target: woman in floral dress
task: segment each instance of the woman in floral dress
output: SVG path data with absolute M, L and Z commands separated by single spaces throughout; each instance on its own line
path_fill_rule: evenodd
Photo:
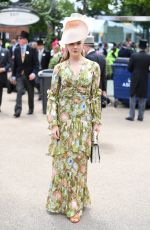
M 67 53 L 65 60 L 59 64 L 55 66 L 52 79 L 51 88 L 48 93 L 47 115 L 51 134 L 51 142 L 49 146 L 49 150 L 50 154 L 53 158 L 52 169 L 52 180 L 47 201 L 47 211 L 58 213 L 63 213 L 69 218 L 71 222 L 76 223 L 79 221 L 84 207 L 90 204 L 90 197 L 87 185 L 87 164 L 91 149 L 91 139 L 92 131 L 94 130 L 100 132 L 101 114 L 100 97 L 101 93 L 99 88 L 100 74 L 100 70 L 98 64 L 84 58 L 82 54 L 83 48 L 83 35 L 78 36 L 72 38 L 69 42 L 65 42 Z M 65 41 L 65 30 L 62 37 Z M 84 35 L 84 39 L 85 39 L 88 33 Z

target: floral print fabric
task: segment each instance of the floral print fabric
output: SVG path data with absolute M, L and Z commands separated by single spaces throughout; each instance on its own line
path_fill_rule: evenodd
M 47 201 L 47 210 L 51 212 L 62 213 L 66 214 L 69 217 L 74 216 L 77 212 L 81 210 L 90 203 L 90 199 L 89 192 L 87 186 L 87 159 L 83 153 L 77 154 L 79 155 L 74 154 L 73 155 L 71 151 L 67 153 L 66 153 L 62 156 L 60 155 L 56 157 L 53 158 L 52 178 L 52 182 L 49 191 L 49 193 Z
M 79 75 L 75 76 L 69 65 L 69 60 L 59 64 L 55 67 L 52 79 L 51 88 L 48 92 L 47 114 L 49 125 L 49 129 L 51 130 L 53 126 L 58 125 L 60 132 L 60 139 L 59 141 L 52 139 L 49 148 L 50 155 L 53 156 L 53 178 L 48 197 L 47 206 L 48 211 L 55 212 L 60 212 L 64 213 L 69 217 L 73 216 L 76 212 L 80 210 L 90 202 L 89 192 L 87 186 L 87 163 L 91 150 L 91 143 L 92 125 L 101 123 L 101 111 L 100 98 L 101 92 L 99 88 L 100 74 L 99 64 L 85 59 L 82 65 Z

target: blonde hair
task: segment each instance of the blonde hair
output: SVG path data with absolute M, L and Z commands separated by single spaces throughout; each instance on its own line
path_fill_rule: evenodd
M 63 62 L 69 59 L 70 55 L 68 50 L 66 46 L 65 47 L 61 60 L 59 61 L 62 62 Z M 83 49 L 82 51 L 81 54 L 84 58 L 85 57 L 85 53 Z
M 63 52 L 62 58 L 61 58 L 60 62 L 63 62 L 69 59 L 70 55 L 68 50 L 66 46 L 65 47 L 65 48 Z

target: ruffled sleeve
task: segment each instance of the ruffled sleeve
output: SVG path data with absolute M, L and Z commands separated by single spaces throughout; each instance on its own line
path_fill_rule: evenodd
M 96 63 L 94 63 L 93 68 L 94 68 L 93 73 L 93 77 L 91 91 L 91 103 L 92 117 L 92 121 L 93 125 L 96 124 L 101 124 L 101 89 L 99 88 L 100 76 L 100 69 L 98 64 Z
M 49 125 L 49 127 L 50 131 L 53 127 L 54 126 L 58 126 L 58 107 L 59 95 L 59 91 L 61 83 L 60 76 L 59 77 L 60 64 L 59 64 L 55 66 L 52 77 L 51 86 L 50 90 L 48 90 L 48 92 L 47 99 L 48 97 L 47 106 L 47 118 Z

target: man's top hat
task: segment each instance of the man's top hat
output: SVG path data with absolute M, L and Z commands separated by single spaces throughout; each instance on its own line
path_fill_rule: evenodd
M 41 40 L 37 40 L 37 45 L 44 45 L 43 40 L 39 39 Z
M 144 49 L 146 49 L 148 44 L 147 45 L 147 40 L 145 39 L 141 39 L 139 42 L 139 48 Z
M 20 36 L 19 34 L 20 39 L 27 39 L 28 41 L 29 37 L 29 33 L 25 31 L 21 31 Z

